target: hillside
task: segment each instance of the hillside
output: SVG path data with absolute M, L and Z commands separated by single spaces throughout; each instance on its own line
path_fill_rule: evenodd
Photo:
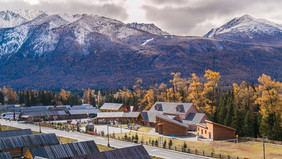
M 157 27 L 149 25 L 149 32 L 143 27 L 136 28 L 138 25 L 133 26 L 114 19 L 93 15 L 65 15 L 41 13 L 38 17 L 23 23 L 20 23 L 12 27 L 0 28 L 0 79 L 1 85 L 10 85 L 14 88 L 21 89 L 29 88 L 46 89 L 64 88 L 68 89 L 85 88 L 89 87 L 94 88 L 114 88 L 126 86 L 131 87 L 135 82 L 136 78 L 142 78 L 146 86 L 151 85 L 155 83 L 168 82 L 171 72 L 181 72 L 184 77 L 188 77 L 191 73 L 195 73 L 201 76 L 205 69 L 210 69 L 220 72 L 224 83 L 239 82 L 246 80 L 252 82 L 256 82 L 258 77 L 264 72 L 276 79 L 281 81 L 282 45 L 271 46 L 272 43 L 268 45 L 255 42 L 250 43 L 215 37 L 208 38 L 202 37 L 184 37 L 168 35 Z

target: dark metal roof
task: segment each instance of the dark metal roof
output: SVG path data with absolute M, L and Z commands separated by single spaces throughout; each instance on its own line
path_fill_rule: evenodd
M 11 152 L 3 152 L 1 153 L 0 154 L 0 159 L 12 159 L 12 157 L 10 153 Z
M 0 131 L 0 138 L 8 137 L 17 136 L 24 135 L 28 135 L 32 134 L 32 131 L 29 129 L 21 129 L 17 130 L 13 130 L 5 131 Z
M 94 141 L 83 141 L 85 142 L 80 142 L 72 143 L 57 145 L 40 147 L 32 148 L 29 149 L 30 152 L 33 157 L 38 156 L 36 157 L 47 158 L 55 159 L 68 158 L 82 155 L 91 154 L 97 152 L 99 152 L 99 150 Z
M 156 102 L 149 111 L 157 111 L 166 113 L 171 114 L 184 114 L 190 109 L 193 104 L 194 103 L 179 103 L 163 102 Z M 178 107 L 179 109 L 179 111 L 175 108 Z
M 181 121 L 185 124 L 194 125 L 195 125 L 199 124 L 204 117 L 206 115 L 203 113 L 189 113 L 187 117 Z
M 155 111 L 145 111 L 141 112 L 141 114 L 146 122 L 154 122 L 152 123 L 156 122 L 156 116 L 157 114 L 161 114 L 161 112 Z
M 35 146 L 50 145 L 59 144 L 59 141 L 57 137 L 54 133 L 50 134 L 34 134 L 28 135 L 16 136 L 10 137 L 0 138 L 0 151 L 11 149 L 29 147 Z
M 135 146 L 129 147 L 113 150 L 101 152 L 99 152 L 91 154 L 79 156 L 74 157 L 74 159 L 151 159 L 150 155 L 148 153 L 142 145 L 137 145 L 139 146 Z
M 100 108 L 100 109 L 115 110 L 119 110 L 123 105 L 124 104 L 114 103 L 104 103 Z

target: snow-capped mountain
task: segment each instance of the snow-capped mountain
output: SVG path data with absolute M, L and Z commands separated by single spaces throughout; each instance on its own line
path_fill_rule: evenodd
M 141 30 L 148 32 L 152 34 L 161 35 L 168 35 L 170 34 L 162 30 L 153 24 L 138 23 L 134 22 L 132 23 L 128 23 L 127 26 Z
M 214 29 L 213 29 L 207 33 L 204 37 L 214 38 L 217 39 L 234 40 L 242 42 L 260 42 L 265 43 L 278 44 L 282 42 L 282 25 L 276 24 L 267 20 L 263 19 L 257 19 L 252 17 L 248 15 L 245 15 L 241 17 L 235 18 L 222 26 L 218 28 Z
M 0 28 L 7 28 L 14 27 L 29 21 L 44 13 L 43 11 L 31 10 L 19 10 L 13 11 L 7 10 L 5 11 L 0 11 Z

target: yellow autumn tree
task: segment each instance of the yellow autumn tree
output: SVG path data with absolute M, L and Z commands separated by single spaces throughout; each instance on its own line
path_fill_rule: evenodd
M 99 89 L 97 96 L 97 101 L 98 105 L 100 105 L 102 101 L 102 97 L 101 92 Z
M 233 86 L 234 102 L 233 103 L 237 110 L 242 111 L 246 110 L 247 109 L 251 110 L 251 112 L 254 112 L 255 102 L 257 97 L 256 94 L 255 89 L 252 87 L 245 81 L 243 81 L 239 86 L 235 83 L 234 82 Z
M 206 76 L 207 81 L 208 82 L 204 83 L 204 87 L 203 94 L 206 99 L 205 106 L 205 111 L 210 118 L 213 116 L 216 110 L 216 105 L 220 104 L 219 103 L 220 97 L 220 87 L 219 80 L 221 77 L 219 73 L 220 72 L 215 72 L 210 70 L 206 70 L 204 76 L 205 78 Z
M 182 100 L 186 90 L 187 90 L 187 80 L 180 77 L 181 75 L 181 73 L 179 72 L 177 73 L 172 73 L 170 74 L 174 77 L 172 78 L 174 79 L 170 80 L 170 84 L 171 82 L 173 86 L 172 90 L 173 88 L 173 98 L 171 99 L 169 99 L 169 101 L 174 102 L 182 102 Z M 170 91 L 169 93 L 171 93 Z
M 158 101 L 166 102 L 166 91 L 167 85 L 163 83 L 161 83 L 158 88 L 157 98 L 157 102 Z
M 149 110 L 153 105 L 155 101 L 155 94 L 153 89 L 148 89 L 150 90 L 146 91 L 146 93 L 143 99 L 142 100 L 142 104 L 143 102 L 145 106 L 145 110 Z
M 204 87 L 203 83 L 201 83 L 199 79 L 194 72 L 188 80 L 189 86 L 189 88 L 188 86 L 186 101 L 189 102 L 193 103 L 196 108 L 202 112 L 204 112 L 205 108 L 205 106 L 204 108 L 207 99 L 203 96 L 203 91 Z
M 282 84 L 278 81 L 277 83 L 275 80 L 271 80 L 271 77 L 264 74 L 262 76 L 258 78 L 258 82 L 260 83 L 258 87 L 258 97 L 256 101 L 260 106 L 260 111 L 263 117 L 264 118 L 268 117 L 271 114 L 275 114 L 277 118 L 280 118 L 281 120 L 282 110 L 282 94 L 281 96 Z
M 133 93 L 134 95 L 137 99 L 137 105 L 142 105 L 142 100 L 144 96 L 145 92 L 145 91 L 142 86 L 142 82 L 143 82 L 141 78 L 137 78 L 136 83 L 133 87 L 134 92 Z

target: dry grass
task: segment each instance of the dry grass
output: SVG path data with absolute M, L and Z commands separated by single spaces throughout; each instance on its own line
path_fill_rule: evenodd
M 139 127 L 137 130 L 137 131 L 146 132 L 146 133 L 151 131 L 152 128 L 148 127 Z
M 79 141 L 78 140 L 64 137 L 59 136 L 60 143 L 62 144 L 71 143 Z
M 263 158 L 263 150 L 262 143 L 256 142 L 240 142 L 238 143 L 238 147 L 237 149 L 237 144 L 235 144 L 231 142 L 220 142 L 220 150 L 219 147 L 219 142 L 215 141 L 215 142 L 193 141 L 185 141 L 177 139 L 174 139 L 164 137 L 163 140 L 169 142 L 170 139 L 174 142 L 173 143 L 172 148 L 174 149 L 175 146 L 179 147 L 179 148 L 183 146 L 184 142 L 187 144 L 188 148 L 192 149 L 196 149 L 199 151 L 204 151 L 209 153 L 213 152 L 218 154 L 220 153 L 224 155 L 228 155 L 236 157 L 237 156 L 241 158 L 249 158 L 258 159 Z M 266 153 L 266 158 L 277 159 L 282 159 L 282 145 L 266 144 L 265 143 Z M 149 142 L 149 140 L 155 140 L 159 138 L 158 136 L 149 135 L 145 134 L 138 134 L 139 140 L 143 140 L 145 142 Z M 125 134 L 126 133 L 121 133 L 123 134 L 116 134 L 117 137 L 123 138 Z M 136 133 L 127 133 L 127 136 L 133 138 L 131 137 L 136 135 Z

